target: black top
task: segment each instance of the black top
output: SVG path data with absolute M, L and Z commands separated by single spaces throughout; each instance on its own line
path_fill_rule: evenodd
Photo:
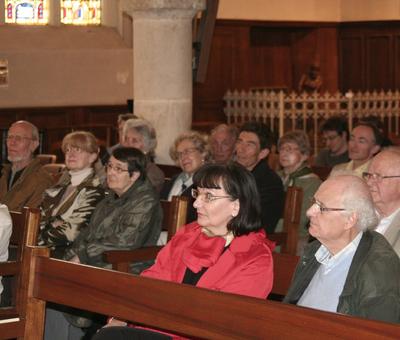
M 273 233 L 277 224 L 278 220 L 282 217 L 284 205 L 284 190 L 282 182 L 279 176 L 269 167 L 266 159 L 262 159 L 254 168 L 251 172 L 254 176 L 261 200 L 261 217 L 263 226 L 267 233 Z

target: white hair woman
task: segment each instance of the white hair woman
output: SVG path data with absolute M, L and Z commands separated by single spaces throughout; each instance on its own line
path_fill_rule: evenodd
M 153 161 L 155 149 L 157 145 L 156 131 L 155 130 L 151 123 L 143 119 L 130 119 L 125 122 L 125 124 L 123 128 L 122 145 L 126 147 L 132 147 L 141 150 L 147 157 L 147 176 L 155 188 L 160 192 L 165 180 L 165 176 L 163 172 Z

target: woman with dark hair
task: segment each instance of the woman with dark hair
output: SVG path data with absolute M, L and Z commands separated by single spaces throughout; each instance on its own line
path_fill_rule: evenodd
M 159 236 L 161 228 L 162 213 L 158 195 L 146 176 L 146 157 L 139 149 L 121 147 L 114 150 L 106 166 L 108 187 L 110 191 L 106 198 L 101 201 L 94 212 L 87 231 L 81 235 L 67 255 L 65 259 L 100 267 L 108 266 L 102 259 L 103 252 L 107 250 L 130 249 L 146 246 L 155 245 Z
M 261 224 L 259 200 L 256 186 L 253 176 L 242 165 L 232 163 L 227 165 L 213 164 L 204 165 L 195 173 L 193 181 L 196 189 L 193 189 L 194 204 L 198 215 L 197 221 L 182 227 L 166 246 L 160 251 L 154 265 L 141 274 L 145 276 L 174 282 L 183 283 L 205 288 L 265 299 L 271 290 L 273 281 L 273 263 L 271 251 L 273 247 L 270 241 L 266 239 L 264 231 Z M 125 322 L 118 320 L 112 319 L 93 339 L 136 339 L 137 333 L 145 333 L 141 339 L 155 335 L 168 338 L 169 336 L 151 331 L 126 327 L 112 327 L 116 326 L 127 326 Z

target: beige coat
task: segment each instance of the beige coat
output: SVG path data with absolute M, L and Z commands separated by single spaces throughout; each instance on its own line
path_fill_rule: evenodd
M 53 180 L 49 174 L 42 167 L 38 159 L 34 159 L 23 171 L 23 173 L 9 190 L 7 188 L 8 179 L 11 172 L 11 165 L 7 164 L 3 167 L 0 179 L 0 203 L 7 205 L 10 211 L 21 211 L 24 206 L 35 207 L 39 207 L 43 197 L 44 190 L 53 185 Z
M 394 218 L 389 226 L 383 235 L 391 245 L 396 253 L 400 258 L 400 211 L 398 212 L 397 212 Z

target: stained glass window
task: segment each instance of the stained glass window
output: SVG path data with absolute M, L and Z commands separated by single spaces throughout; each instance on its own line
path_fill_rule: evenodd
M 101 22 L 101 0 L 61 0 L 61 22 L 65 24 L 84 25 L 97 24 L 98 26 Z
M 48 0 L 5 0 L 5 23 L 28 24 L 48 24 Z

